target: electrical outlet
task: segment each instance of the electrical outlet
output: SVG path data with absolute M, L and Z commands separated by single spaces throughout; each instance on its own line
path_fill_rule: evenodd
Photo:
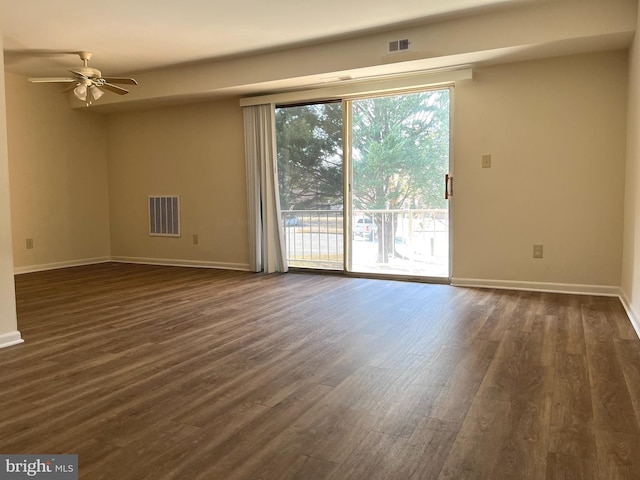
M 33 249 L 34 247 L 33 239 L 31 238 L 27 238 L 25 242 L 26 244 L 26 249 Z
M 199 243 L 199 235 L 197 234 L 193 234 L 192 239 L 192 241 L 194 245 L 198 245 Z
M 543 245 L 541 244 L 534 244 L 533 247 L 533 258 L 543 258 Z
M 482 155 L 482 168 L 491 168 L 491 155 L 489 154 L 485 155 Z

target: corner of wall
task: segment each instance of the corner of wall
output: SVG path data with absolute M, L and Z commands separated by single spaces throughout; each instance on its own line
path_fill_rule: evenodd
M 623 306 L 628 316 L 635 331 L 640 339 L 640 317 L 634 309 L 624 292 L 621 293 L 620 299 Z
M 2 57 L 0 57 L 0 347 L 13 344 L 20 339 L 20 335 L 17 331 L 17 319 L 15 289 L 13 274 L 13 255 L 11 231 L 11 219 L 7 138 L 4 66 Z M 0 47 L 2 47 L 2 38 L 0 34 Z
M 640 133 L 640 77 L 640 14 L 638 14 L 636 34 L 629 52 L 629 69 L 627 123 L 627 143 L 625 179 L 623 252 L 621 284 L 623 302 L 636 330 L 640 334 L 640 327 L 639 318 L 637 314 L 640 310 Z
M 19 331 L 16 331 L 0 334 L 0 349 L 6 348 L 12 346 L 17 345 L 24 342 Z

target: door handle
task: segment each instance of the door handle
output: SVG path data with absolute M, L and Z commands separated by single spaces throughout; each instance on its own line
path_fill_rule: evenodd
M 449 197 L 453 196 L 453 176 L 446 173 L 445 178 L 445 199 L 449 200 Z

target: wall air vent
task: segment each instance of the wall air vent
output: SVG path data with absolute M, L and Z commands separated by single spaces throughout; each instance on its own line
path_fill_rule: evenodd
M 150 196 L 148 205 L 149 207 L 149 235 L 154 236 L 163 236 L 180 237 L 180 221 L 179 196 Z
M 389 43 L 389 47 L 388 52 L 391 53 L 395 53 L 404 51 L 408 51 L 410 43 L 408 39 L 399 39 L 401 40 L 397 40 L 391 41 Z

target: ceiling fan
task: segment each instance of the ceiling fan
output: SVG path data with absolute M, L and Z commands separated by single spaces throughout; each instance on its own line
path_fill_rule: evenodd
M 73 90 L 74 96 L 82 101 L 86 101 L 87 105 L 91 104 L 91 98 L 96 101 L 104 94 L 103 89 L 117 94 L 122 95 L 129 93 L 129 90 L 113 84 L 136 85 L 138 84 L 134 78 L 114 77 L 102 77 L 102 73 L 98 70 L 87 65 L 92 56 L 90 52 L 82 51 L 77 53 L 85 66 L 70 70 L 74 77 L 61 77 L 29 78 L 28 80 L 35 83 L 70 83 L 71 85 L 61 91 L 63 93 Z

